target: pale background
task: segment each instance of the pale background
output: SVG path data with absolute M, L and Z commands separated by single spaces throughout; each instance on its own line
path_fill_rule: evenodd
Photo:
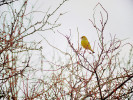
M 88 38 L 93 48 L 94 42 L 97 43 L 97 34 L 89 19 L 92 19 L 94 8 L 98 2 L 102 4 L 103 6 L 107 11 L 109 15 L 108 23 L 107 24 L 104 32 L 105 40 L 109 40 L 110 38 L 110 33 L 113 37 L 115 34 L 117 38 L 122 39 L 128 39 L 124 41 L 133 44 L 133 1 L 131 0 L 68 0 L 56 13 L 53 18 L 53 20 L 57 18 L 55 17 L 61 13 L 66 13 L 57 21 L 62 25 L 54 30 L 54 32 L 52 31 L 38 32 L 37 33 L 26 38 L 24 39 L 27 41 L 38 41 L 43 40 L 42 43 L 43 53 L 48 60 L 52 60 L 54 54 L 54 56 L 58 56 L 58 54 L 55 54 L 55 50 L 47 44 L 39 34 L 43 35 L 52 45 L 64 51 L 66 51 L 69 46 L 65 38 L 58 33 L 57 30 L 64 34 L 69 36 L 70 34 L 70 29 L 71 31 L 71 41 L 76 49 L 78 48 L 77 43 L 78 45 L 78 36 L 77 27 L 79 31 L 79 36 L 80 38 L 83 34 L 84 35 Z M 53 11 L 62 1 L 63 0 L 29 0 L 27 11 L 28 12 L 30 12 L 32 7 L 34 7 L 32 11 L 41 11 L 46 12 L 48 8 L 50 8 L 49 12 Z M 42 18 L 42 14 L 38 13 L 34 15 L 33 22 Z M 14 4 L 14 8 L 18 9 L 22 3 L 15 2 Z M 129 49 L 128 45 L 124 50 L 122 54 L 124 57 L 127 53 L 128 48 Z M 6 9 L 7 9 L 6 6 L 2 6 L 0 10 L 0 12 L 1 12 Z M 97 50 L 96 46 L 94 49 L 97 54 L 96 48 Z
M 79 32 L 79 36 L 80 38 L 83 34 L 84 35 L 88 38 L 93 48 L 94 42 L 97 44 L 98 40 L 96 31 L 89 20 L 90 19 L 92 19 L 93 14 L 94 10 L 93 10 L 95 6 L 96 6 L 98 2 L 102 4 L 103 6 L 107 11 L 109 15 L 109 19 L 106 27 L 104 33 L 105 39 L 106 41 L 110 40 L 110 33 L 113 37 L 115 34 L 117 38 L 122 39 L 128 39 L 123 42 L 130 42 L 133 46 L 133 0 L 69 0 L 58 10 L 51 21 L 54 20 L 59 13 L 63 13 L 68 12 L 62 16 L 58 21 L 61 25 L 61 26 L 55 29 L 54 28 L 54 32 L 52 31 L 38 32 L 25 38 L 25 41 L 39 41 L 43 40 L 41 44 L 42 48 L 43 48 L 42 52 L 44 55 L 45 59 L 47 59 L 47 61 L 56 62 L 60 64 L 61 66 L 61 61 L 64 66 L 65 64 L 63 63 L 67 63 L 67 58 L 66 58 L 50 46 L 47 43 L 39 34 L 40 34 L 46 38 L 49 42 L 51 44 L 61 50 L 65 52 L 70 52 L 70 49 L 68 44 L 65 38 L 57 32 L 59 31 L 65 35 L 70 35 L 70 31 L 68 30 L 71 30 L 71 41 L 74 45 L 75 49 L 79 48 L 78 47 L 78 36 L 77 27 Z M 31 12 L 31 7 L 35 6 L 34 7 L 32 11 L 41 11 L 46 12 L 49 7 L 51 12 L 52 11 L 63 1 L 61 0 L 29 0 L 27 11 L 27 12 Z M 38 53 L 34 53 L 30 62 L 30 65 L 34 65 L 36 67 L 39 58 L 37 58 Z M 121 57 L 125 57 L 127 54 L 130 46 L 125 46 L 121 54 Z M 36 14 L 35 14 L 33 18 L 33 22 L 42 18 L 42 14 L 38 13 Z M 43 65 L 44 70 L 50 69 L 50 64 L 48 64 L 44 62 L 44 67 Z M 18 9 L 22 3 L 15 2 L 14 4 L 14 8 Z M 3 10 L 7 10 L 6 6 L 2 6 L 0 9 L 0 14 Z M 33 75 L 40 78 L 43 77 L 40 73 L 36 73 L 39 75 L 37 76 L 35 74 Z M 97 47 L 96 45 L 94 49 L 95 53 L 94 55 L 97 55 Z M 44 71 L 43 73 L 47 73 L 48 77 L 50 75 L 48 71 Z
M 68 44 L 66 40 L 56 31 L 57 30 L 64 34 L 69 35 L 70 33 L 69 28 L 71 31 L 71 35 L 72 33 L 71 39 L 72 43 L 76 46 L 74 47 L 77 48 L 78 36 L 77 28 L 78 28 L 80 37 L 83 35 L 87 36 L 88 40 L 90 41 L 92 46 L 93 46 L 94 42 L 97 41 L 97 34 L 90 21 L 88 20 L 91 19 L 92 19 L 93 14 L 94 10 L 93 10 L 95 6 L 98 2 L 102 4 L 103 6 L 107 11 L 109 15 L 109 19 L 105 29 L 104 35 L 106 38 L 104 39 L 109 40 L 110 38 L 110 33 L 113 37 L 115 34 L 117 38 L 122 39 L 128 39 L 124 41 L 127 42 L 131 42 L 129 43 L 133 44 L 133 1 L 131 0 L 70 0 L 64 4 L 58 12 L 59 12 L 63 13 L 68 12 L 65 14 L 59 19 L 59 23 L 61 23 L 61 27 L 60 27 L 55 30 L 55 33 L 46 31 L 45 34 L 43 34 L 49 41 L 52 44 L 60 49 L 65 51 L 68 46 Z M 51 7 L 51 10 L 59 4 L 63 0 L 51 0 L 47 1 L 45 0 L 41 0 L 35 5 L 39 7 L 34 8 L 37 10 L 41 9 L 39 10 L 48 9 L 45 7 Z M 46 56 L 52 57 L 53 52 L 49 51 L 48 50 L 49 55 Z M 126 55 L 128 47 L 126 47 L 124 53 L 123 51 L 123 55 Z M 45 42 L 43 45 L 45 49 L 46 47 Z M 47 49 L 51 50 L 50 49 L 48 46 Z

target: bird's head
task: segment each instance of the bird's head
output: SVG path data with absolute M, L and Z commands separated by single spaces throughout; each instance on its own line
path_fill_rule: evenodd
M 82 36 L 81 39 L 82 40 L 87 40 L 86 36 Z

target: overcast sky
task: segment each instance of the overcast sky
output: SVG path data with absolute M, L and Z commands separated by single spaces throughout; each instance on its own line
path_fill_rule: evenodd
M 64 4 L 59 11 L 60 12 L 68 12 L 63 16 L 61 17 L 59 21 L 59 22 L 63 25 L 56 30 L 58 30 L 63 33 L 69 35 L 69 29 L 71 29 L 72 37 L 72 42 L 76 44 L 77 44 L 77 27 L 78 29 L 81 37 L 83 35 L 87 36 L 87 37 L 93 46 L 94 41 L 97 41 L 97 34 L 91 23 L 90 24 L 89 19 L 92 19 L 93 14 L 94 10 L 93 10 L 95 6 L 98 2 L 102 4 L 105 9 L 107 10 L 109 17 L 107 25 L 105 29 L 104 35 L 108 38 L 105 39 L 109 40 L 110 38 L 110 34 L 112 34 L 112 36 L 116 35 L 116 37 L 120 39 L 124 39 L 128 38 L 127 42 L 128 41 L 131 42 L 133 45 L 133 1 L 131 0 L 70 0 Z M 51 35 L 46 34 L 48 39 L 53 38 L 52 39 L 51 43 L 55 44 L 58 48 L 65 48 L 67 44 L 63 37 L 59 35 L 58 36 L 58 31 L 57 34 L 53 35 L 52 36 L 54 37 L 51 37 Z M 62 0 L 50 0 L 49 3 L 45 3 L 48 5 L 53 5 L 56 7 L 58 4 L 58 2 L 57 1 L 61 2 Z M 45 4 L 41 2 L 41 0 L 40 0 L 40 3 L 42 3 L 41 5 Z M 99 10 L 100 8 L 96 9 Z M 42 0 L 44 2 L 46 1 L 44 0 L 44 1 Z M 125 52 L 127 51 L 126 49 Z M 56 3 L 57 5 L 55 5 Z M 44 5 L 43 7 L 45 7 Z M 40 7 L 41 9 L 41 6 Z
M 59 48 L 59 49 L 66 50 L 67 46 L 68 46 L 66 40 L 59 34 L 58 34 L 57 30 L 63 33 L 64 34 L 68 35 L 70 34 L 69 29 L 71 29 L 72 38 L 71 36 L 71 38 L 74 45 L 77 44 L 78 37 L 77 36 L 77 29 L 78 27 L 80 37 L 83 35 L 87 36 L 88 39 L 91 43 L 92 46 L 96 40 L 97 42 L 97 34 L 90 21 L 88 20 L 92 18 L 94 11 L 93 9 L 98 2 L 102 4 L 103 6 L 107 11 L 109 15 L 109 17 L 107 25 L 105 29 L 104 35 L 107 37 L 107 41 L 110 35 L 108 34 L 116 35 L 120 39 L 124 39 L 128 38 L 127 42 L 128 41 L 131 42 L 133 45 L 133 1 L 131 0 L 69 0 L 63 5 L 57 13 L 57 14 L 67 12 L 67 13 L 60 18 L 58 22 L 59 23 L 61 23 L 61 26 L 55 30 L 55 31 L 54 35 L 53 32 L 49 31 L 45 32 L 40 32 L 48 41 L 49 39 L 49 42 Z M 30 11 L 30 7 L 34 4 L 35 4 L 35 6 L 34 10 L 46 12 L 49 7 L 51 11 L 59 5 L 62 1 L 63 0 L 29 0 L 29 6 L 28 10 Z M 42 44 L 43 45 L 44 51 L 44 53 L 51 53 L 50 48 L 51 47 L 46 46 L 47 43 L 44 40 Z M 38 37 L 38 39 L 36 35 L 31 38 L 30 36 L 29 40 L 35 38 L 39 40 L 43 38 Z M 37 14 L 35 18 L 33 19 L 40 19 L 42 16 L 38 14 Z M 16 2 L 17 5 L 14 6 L 17 8 L 19 8 L 19 6 Z M 96 9 L 100 11 L 100 7 Z M 2 9 L 5 9 L 3 5 Z M 48 51 L 45 51 L 45 49 L 48 49 Z M 53 54 L 49 55 L 51 56 Z

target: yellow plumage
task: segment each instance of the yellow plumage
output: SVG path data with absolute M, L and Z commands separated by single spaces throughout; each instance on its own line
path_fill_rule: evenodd
M 83 48 L 88 49 L 94 53 L 94 52 L 91 48 L 90 44 L 88 40 L 85 36 L 82 36 L 81 39 L 81 44 Z

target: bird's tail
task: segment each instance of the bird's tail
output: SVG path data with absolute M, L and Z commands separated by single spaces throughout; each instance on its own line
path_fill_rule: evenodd
M 96 53 L 92 50 L 91 48 L 92 53 Z

